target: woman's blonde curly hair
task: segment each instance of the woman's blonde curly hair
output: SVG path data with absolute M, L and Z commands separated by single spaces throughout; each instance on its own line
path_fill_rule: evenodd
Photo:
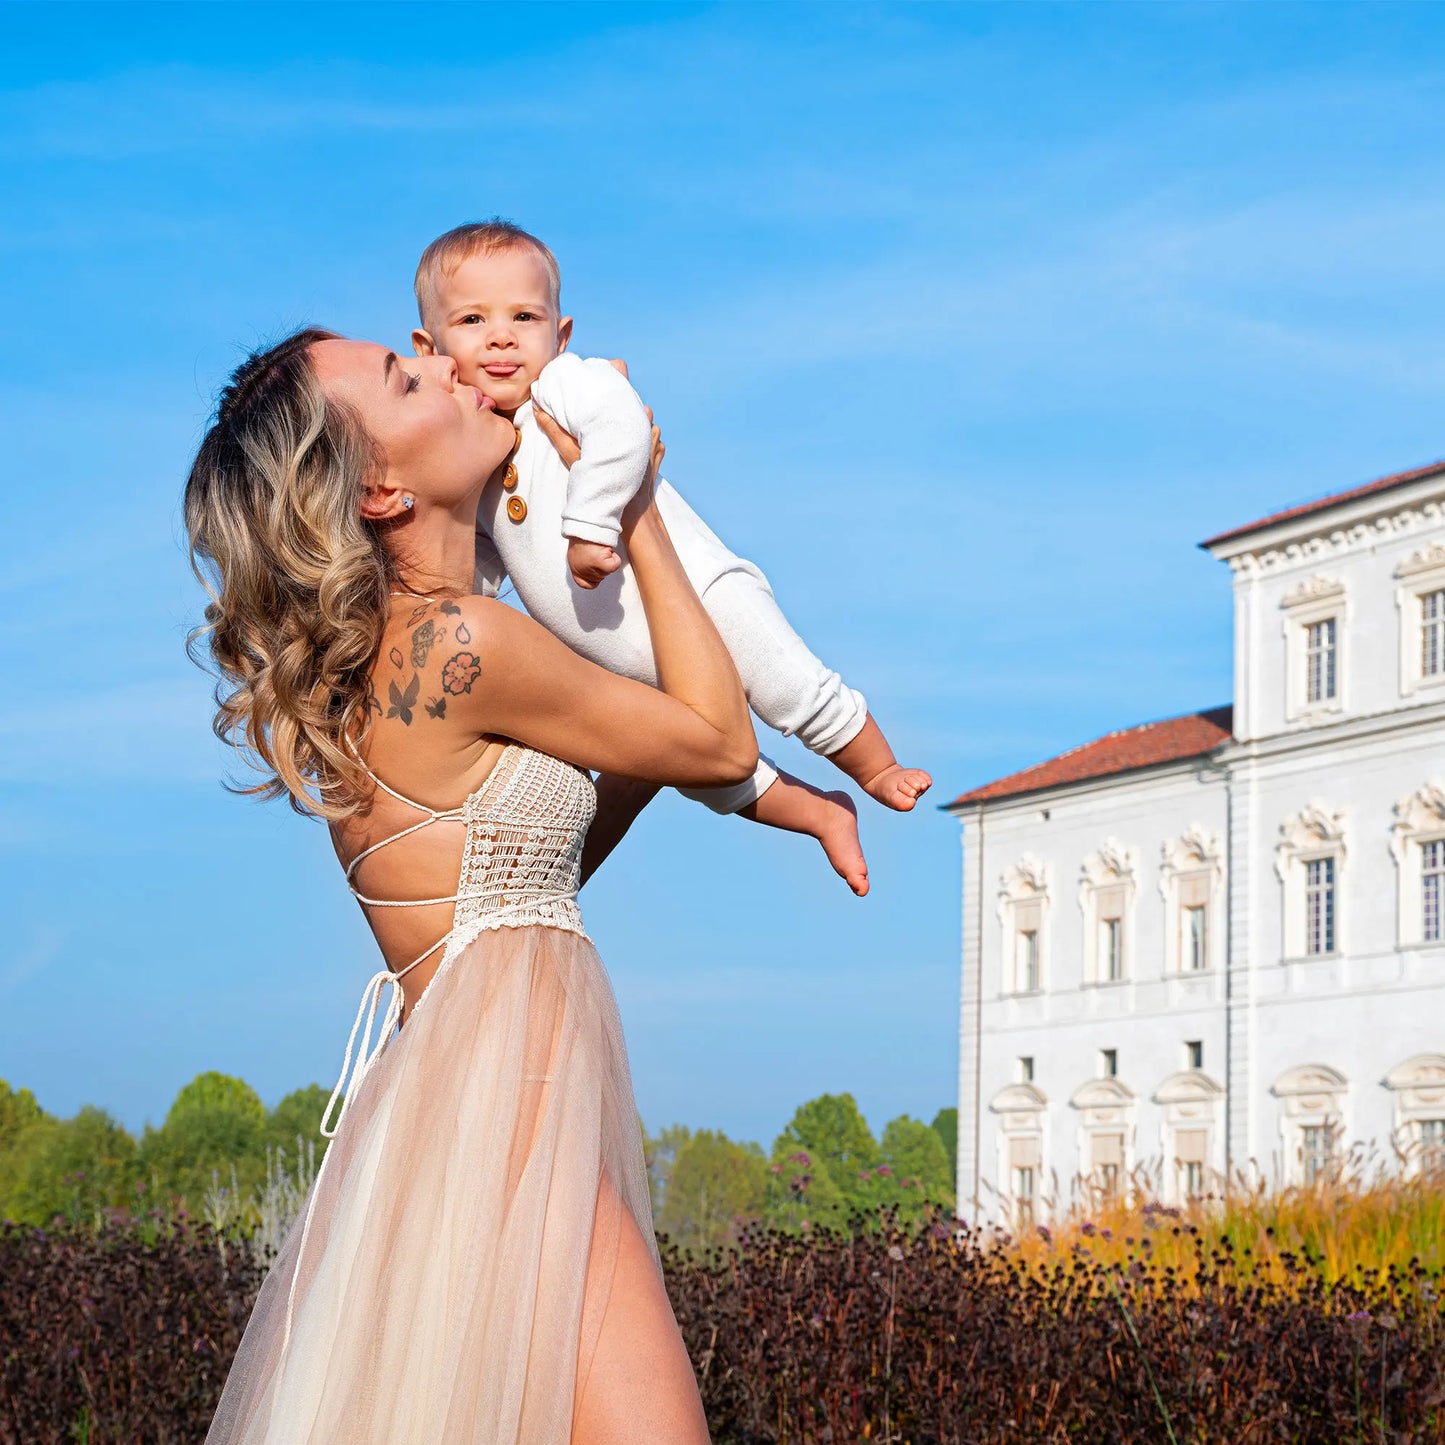
M 350 747 L 367 732 L 371 694 L 370 670 L 388 615 L 394 568 L 375 527 L 359 513 L 364 483 L 381 469 L 381 460 L 358 415 L 324 396 L 308 357 L 309 347 L 336 334 L 312 327 L 251 355 L 232 373 L 185 484 L 184 513 L 193 569 L 211 597 L 203 622 L 188 637 L 188 653 L 203 667 L 203 643 L 219 674 L 213 730 L 264 776 L 261 782 L 234 790 L 268 799 L 286 795 L 297 811 L 336 821 L 362 810 L 370 796 L 369 779 Z

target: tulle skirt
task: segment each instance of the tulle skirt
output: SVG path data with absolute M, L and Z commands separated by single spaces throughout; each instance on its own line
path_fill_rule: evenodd
M 599 1336 L 627 1213 L 641 1232 L 660 1275 L 640 1129 L 616 1003 L 600 958 L 586 937 L 558 929 L 532 926 L 492 929 L 444 961 L 410 1014 L 356 1087 L 310 1200 L 310 1225 L 301 1251 L 304 1215 L 290 1231 L 257 1299 L 205 1442 L 214 1445 L 564 1445 Z M 290 1339 L 282 1349 L 289 1300 Z

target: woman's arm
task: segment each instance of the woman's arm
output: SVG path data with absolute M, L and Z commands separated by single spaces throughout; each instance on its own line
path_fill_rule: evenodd
M 586 836 L 581 857 L 581 883 L 585 884 L 621 841 L 642 811 L 660 791 L 660 784 L 604 774 L 596 778 L 597 810 L 595 818 Z

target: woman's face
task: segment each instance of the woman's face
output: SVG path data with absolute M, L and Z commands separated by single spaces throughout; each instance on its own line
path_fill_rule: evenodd
M 307 353 L 325 395 L 354 408 L 385 460 L 385 484 L 442 507 L 474 503 L 487 479 L 511 451 L 516 438 L 512 423 L 494 413 L 492 402 L 474 387 L 458 382 L 456 364 L 447 357 L 400 357 L 377 343 L 338 339 L 316 342 Z

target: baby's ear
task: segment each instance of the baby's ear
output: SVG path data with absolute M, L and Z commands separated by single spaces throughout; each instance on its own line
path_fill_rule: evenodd
M 413 330 L 411 338 L 415 354 L 420 357 L 432 357 L 438 354 L 438 349 L 430 333 L 423 329 L 417 328 Z
M 558 339 L 558 353 L 566 351 L 571 335 L 573 327 L 573 318 L 569 316 L 560 319 L 557 327 Z

